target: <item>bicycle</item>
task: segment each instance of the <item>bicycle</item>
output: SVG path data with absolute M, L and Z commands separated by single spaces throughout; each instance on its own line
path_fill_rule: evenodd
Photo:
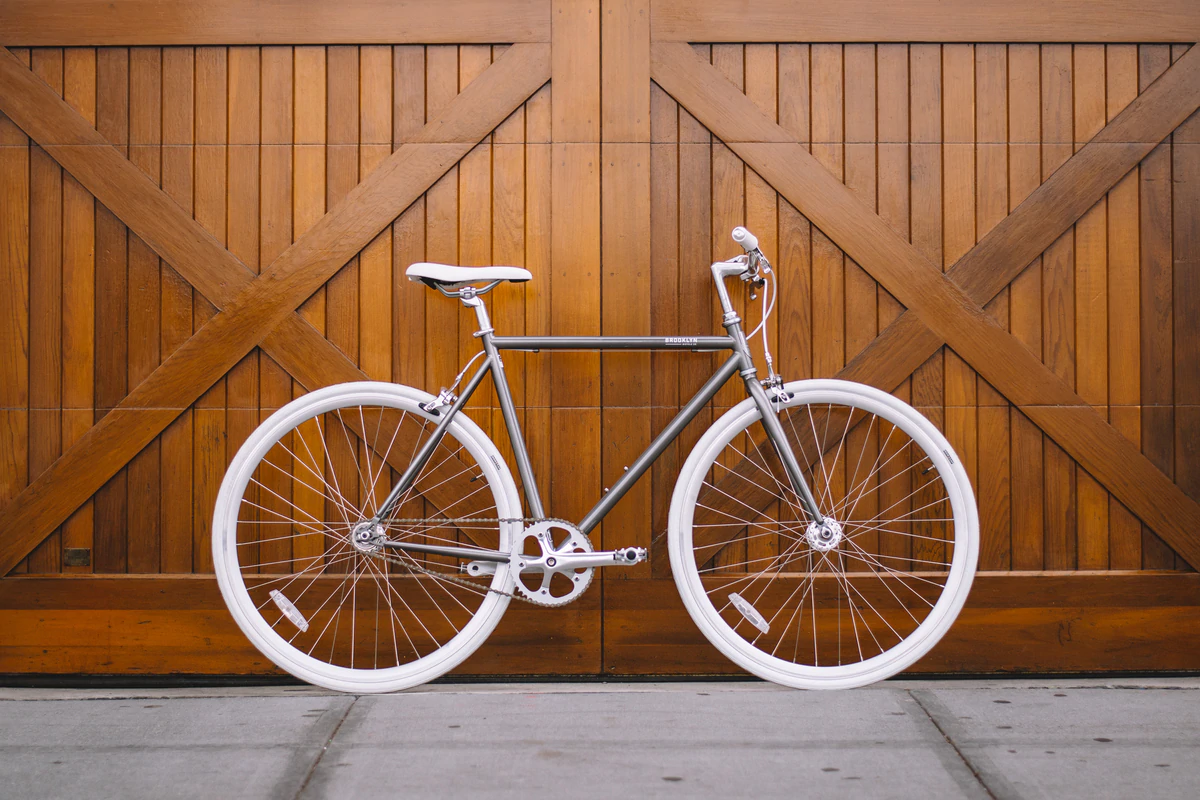
M 767 343 L 771 267 L 753 235 L 739 226 L 732 236 L 745 252 L 710 266 L 723 316 L 724 336 L 500 336 L 494 332 L 482 297 L 501 283 L 531 280 L 525 269 L 413 263 L 406 275 L 475 311 L 481 349 L 437 396 L 398 383 L 362 382 L 331 386 L 300 397 L 268 417 L 240 448 L 221 485 L 212 526 L 215 570 L 223 597 L 243 633 L 277 666 L 308 683 L 354 693 L 395 691 L 419 685 L 458 667 L 488 637 L 513 598 L 548 607 L 570 603 L 587 589 L 596 568 L 645 562 L 643 548 L 595 551 L 587 535 L 736 372 L 749 396 L 710 424 L 683 465 L 671 500 L 667 537 L 671 569 L 687 610 L 704 635 L 726 656 L 754 675 L 796 688 L 846 688 L 882 680 L 912 665 L 941 639 L 966 601 L 978 558 L 978 517 L 968 475 L 948 442 L 930 421 L 898 398 L 868 386 L 836 380 L 785 382 L 776 374 Z M 607 350 L 728 351 L 726 360 L 578 524 L 546 516 L 504 369 L 502 351 Z M 498 448 L 462 410 L 489 373 L 509 436 L 521 489 Z M 747 337 L 725 284 L 734 277 L 763 292 L 763 320 Z M 748 342 L 761 330 L 768 377 L 759 380 Z M 479 358 L 482 362 L 458 394 L 459 383 Z

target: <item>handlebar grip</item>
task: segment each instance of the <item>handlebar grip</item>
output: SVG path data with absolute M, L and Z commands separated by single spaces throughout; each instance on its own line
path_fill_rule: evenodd
M 733 229 L 732 236 L 734 242 L 741 246 L 748 253 L 758 249 L 758 240 L 753 234 L 744 227 L 738 226 Z

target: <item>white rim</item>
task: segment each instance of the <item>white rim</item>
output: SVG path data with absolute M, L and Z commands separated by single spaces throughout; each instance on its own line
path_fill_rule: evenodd
M 826 403 L 854 406 L 875 414 L 896 425 L 925 450 L 943 477 L 955 522 L 954 552 L 947 581 L 936 604 L 919 626 L 901 642 L 884 652 L 853 664 L 826 667 L 797 664 L 759 650 L 734 631 L 713 606 L 703 586 L 693 553 L 692 525 L 695 505 L 709 465 L 735 436 L 760 418 L 752 399 L 744 401 L 717 420 L 696 445 L 683 468 L 673 496 L 669 520 L 669 551 L 673 573 L 686 608 L 702 632 L 722 653 L 743 668 L 767 680 L 798 688 L 848 688 L 876 682 L 902 671 L 926 654 L 951 626 L 965 602 L 978 560 L 978 517 L 967 473 L 945 438 L 924 416 L 893 396 L 868 386 L 837 380 L 815 380 L 790 383 L 786 388 L 793 396 L 787 407 Z
M 471 620 L 447 643 L 430 654 L 403 665 L 378 669 L 357 669 L 326 663 L 293 647 L 269 625 L 257 611 L 238 566 L 236 540 L 239 505 L 258 464 L 280 437 L 307 419 L 346 405 L 375 404 L 403 409 L 429 420 L 437 419 L 419 409 L 419 405 L 435 399 L 430 395 L 410 387 L 378 382 L 360 382 L 333 386 L 307 394 L 280 409 L 263 422 L 240 448 L 222 482 L 214 513 L 213 536 L 214 567 L 222 595 L 238 626 L 252 643 L 277 666 L 306 682 L 339 691 L 372 693 L 394 691 L 422 684 L 452 670 L 478 648 L 497 625 L 510 598 L 488 591 Z M 465 447 L 486 475 L 496 501 L 498 518 L 519 518 L 522 512 L 517 488 L 495 445 L 471 419 L 460 413 L 447 431 Z M 490 586 L 502 592 L 511 592 L 511 577 L 506 565 L 499 568 Z M 501 548 L 512 540 L 514 523 L 501 523 Z

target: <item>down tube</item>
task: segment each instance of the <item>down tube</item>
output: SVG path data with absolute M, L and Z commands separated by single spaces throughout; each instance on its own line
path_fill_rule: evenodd
M 596 505 L 588 513 L 578 526 L 583 533 L 589 533 L 644 473 L 686 426 L 715 395 L 720 388 L 743 366 L 743 355 L 735 352 L 679 412 Z

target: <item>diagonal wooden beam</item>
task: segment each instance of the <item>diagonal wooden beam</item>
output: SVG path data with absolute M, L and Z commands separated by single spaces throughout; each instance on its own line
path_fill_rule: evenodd
M 276 329 L 283 338 L 299 330 L 293 311 L 453 165 L 549 78 L 550 53 L 548 44 L 521 44 L 512 46 L 491 67 L 473 81 L 409 142 L 398 149 L 254 280 L 233 293 L 221 309 L 78 442 L 6 507 L 0 520 L 0 576 L 6 573 L 35 545 L 167 426 L 171 420 Z
M 823 167 L 790 134 L 764 115 L 746 96 L 686 44 L 657 44 L 652 49 L 652 78 L 711 130 L 908 308 L 941 341 L 947 343 L 1190 563 L 1200 565 L 1200 507 L 1011 334 L 1001 328 L 957 282 L 942 273 Z M 1195 49 L 1180 60 L 1180 91 L 1196 91 L 1200 54 Z M 1095 149 L 1121 149 L 1124 144 L 1097 140 Z

